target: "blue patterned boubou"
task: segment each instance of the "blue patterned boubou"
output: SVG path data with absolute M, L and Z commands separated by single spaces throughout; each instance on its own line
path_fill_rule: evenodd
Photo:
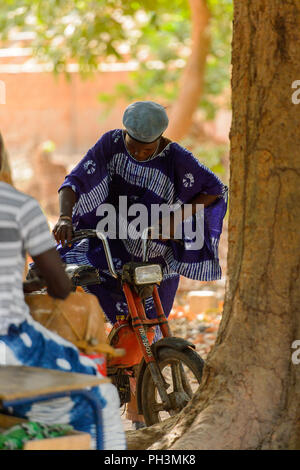
M 103 135 L 67 177 L 60 189 L 67 186 L 71 187 L 77 194 L 77 201 L 73 210 L 73 224 L 75 229 L 95 228 L 100 219 L 96 214 L 97 208 L 104 203 L 113 204 L 118 214 L 119 196 L 127 196 L 128 205 L 138 203 L 144 204 L 150 213 L 152 204 L 180 204 L 189 203 L 198 193 L 219 195 L 218 200 L 210 206 L 204 209 L 204 246 L 199 250 L 188 249 L 188 239 L 183 247 L 172 241 L 165 242 L 150 240 L 149 261 L 162 264 L 164 276 L 158 291 L 167 317 L 171 309 L 178 285 L 180 275 L 197 280 L 208 281 L 221 279 L 221 271 L 218 256 L 218 247 L 223 221 L 227 208 L 228 189 L 212 171 L 196 159 L 190 152 L 174 142 L 169 143 L 162 152 L 143 162 L 135 160 L 127 151 L 122 130 L 117 128 Z M 91 264 L 99 269 L 102 283 L 96 286 L 89 286 L 88 291 L 95 294 L 109 320 L 114 323 L 116 314 L 120 314 L 120 309 L 127 315 L 127 309 L 125 299 L 118 283 L 108 271 L 104 252 L 100 240 L 83 240 L 71 248 L 57 247 L 65 263 Z M 130 238 L 126 240 L 109 240 L 113 258 L 118 260 L 117 270 L 121 269 L 123 264 L 131 260 L 138 261 L 142 259 L 141 241 Z M 146 314 L 150 318 L 154 316 L 154 307 L 152 302 L 147 302 Z

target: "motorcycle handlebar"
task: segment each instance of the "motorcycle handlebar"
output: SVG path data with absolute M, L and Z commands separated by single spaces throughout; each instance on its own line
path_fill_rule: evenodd
M 109 270 L 113 277 L 118 278 L 118 274 L 116 272 L 113 261 L 108 241 L 106 236 L 103 232 L 92 229 L 85 229 L 83 230 L 79 230 L 74 232 L 74 236 L 68 244 L 72 244 L 83 239 L 90 238 L 98 238 L 102 241 L 105 252 L 106 258 L 108 264 Z M 147 253 L 149 237 L 149 233 L 152 227 L 146 227 L 142 233 L 142 245 L 143 261 L 147 261 Z M 172 239 L 174 241 L 180 244 L 184 244 L 182 240 Z
M 117 279 L 118 275 L 115 269 L 109 245 L 105 234 L 99 231 L 97 231 L 93 229 L 84 229 L 86 230 L 82 230 L 76 231 L 74 232 L 74 236 L 70 242 L 70 244 L 72 244 L 83 239 L 90 238 L 98 238 L 102 241 L 108 265 L 109 270 L 112 276 Z

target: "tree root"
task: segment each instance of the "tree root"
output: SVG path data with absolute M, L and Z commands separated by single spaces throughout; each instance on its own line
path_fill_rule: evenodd
M 126 435 L 127 445 L 128 450 L 146 450 L 154 444 L 162 439 L 165 434 L 169 434 L 173 428 L 179 420 L 179 415 L 176 415 L 160 423 L 135 431 L 126 431 Z
M 157 449 L 161 450 L 170 448 L 170 445 L 174 443 L 192 424 L 195 418 L 202 408 L 199 404 L 199 394 L 197 393 L 184 409 L 179 413 L 160 423 L 135 431 L 127 431 L 126 435 L 128 450 L 138 450 Z

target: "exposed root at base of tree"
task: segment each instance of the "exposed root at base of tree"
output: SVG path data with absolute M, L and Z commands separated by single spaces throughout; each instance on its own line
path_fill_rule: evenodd
M 184 430 L 189 428 L 194 420 L 197 413 L 199 413 L 199 403 L 195 396 L 191 402 L 178 414 L 160 423 L 135 431 L 126 431 L 127 446 L 128 450 L 167 449 L 170 442 L 174 443 L 177 439 L 181 437 L 184 432 Z M 168 436 L 168 442 L 163 443 L 165 436 Z M 177 430 L 174 432 L 174 427 Z
M 126 437 L 128 450 L 145 450 L 149 449 L 152 445 L 161 440 L 166 433 L 169 434 L 178 421 L 178 416 L 174 416 L 160 423 L 135 431 L 126 431 Z
M 207 381 L 209 374 L 205 375 L 204 384 L 188 405 L 178 414 L 163 422 L 138 431 L 130 431 L 126 432 L 128 450 L 228 450 L 283 449 L 299 449 L 300 426 L 296 419 L 300 412 L 297 406 L 298 400 L 292 399 L 289 407 L 279 410 L 282 406 L 280 398 L 282 392 L 279 381 L 274 373 L 256 369 L 236 379 L 214 378 L 214 381 Z

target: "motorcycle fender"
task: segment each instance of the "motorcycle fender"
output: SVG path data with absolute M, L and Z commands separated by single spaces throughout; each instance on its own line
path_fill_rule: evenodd
M 159 349 L 166 347 L 180 351 L 182 351 L 190 347 L 195 349 L 195 345 L 192 343 L 182 338 L 174 337 L 166 337 L 152 344 L 151 349 L 156 360 L 158 356 L 157 354 Z M 137 381 L 136 387 L 137 393 L 137 402 L 138 410 L 139 414 L 142 414 L 141 389 L 142 382 L 143 378 L 147 365 L 147 364 L 143 358 L 140 364 Z

